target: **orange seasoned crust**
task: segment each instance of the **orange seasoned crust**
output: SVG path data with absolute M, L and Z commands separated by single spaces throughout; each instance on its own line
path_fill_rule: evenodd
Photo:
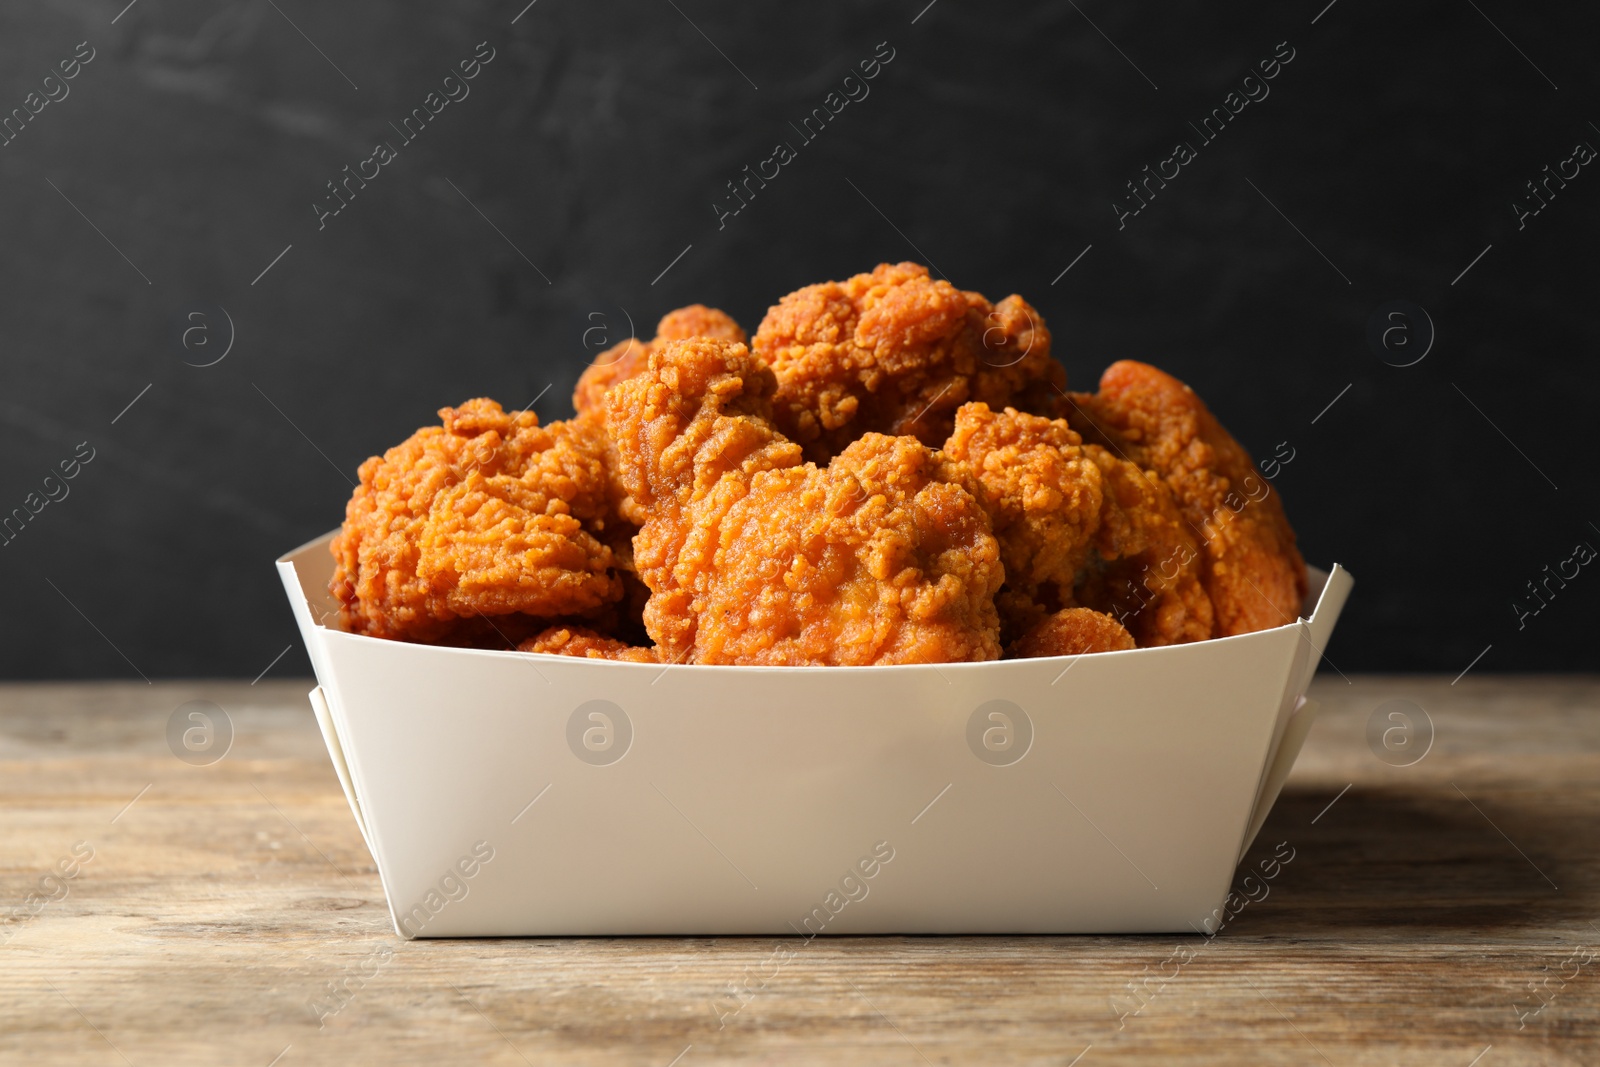
M 465 619 L 501 616 L 573 616 L 600 609 L 623 596 L 613 552 L 603 541 L 614 522 L 595 423 L 559 422 L 543 428 L 530 411 L 508 416 L 495 401 L 480 399 L 440 411 L 441 425 L 424 427 L 400 445 L 364 463 L 341 530 L 330 545 L 337 565 L 330 589 L 341 604 L 343 624 L 352 632 L 417 641 L 446 641 Z
M 654 649 L 635 646 L 585 627 L 560 625 L 547 628 L 536 636 L 518 645 L 518 651 L 553 654 L 585 658 L 644 663 L 655 663 L 659 661 Z
M 1103 373 L 1098 394 L 1070 394 L 1071 422 L 1087 439 L 1097 441 L 1144 468 L 1155 471 L 1170 490 L 1184 524 L 1202 554 L 1202 581 L 1214 608 L 1216 636 L 1230 636 L 1287 624 L 1296 620 L 1307 589 L 1306 569 L 1279 497 L 1257 473 L 1249 455 L 1219 423 L 1192 389 L 1177 379 L 1149 365 L 1127 360 L 1113 364 Z
M 1018 295 L 994 304 L 977 292 L 963 292 L 916 263 L 880 264 L 873 272 L 801 288 L 773 305 L 759 327 L 751 347 L 771 366 L 778 382 L 773 416 L 781 431 L 804 446 L 807 457 L 823 463 L 867 432 L 913 436 L 935 448 L 950 434 L 955 409 L 969 401 L 1034 409 L 1050 404 L 1066 380 L 1064 368 L 1051 356 L 1051 338 L 1041 315 Z
M 1215 617 L 1212 603 L 1203 583 L 1203 556 L 1167 485 L 1153 472 L 1142 469 L 1096 444 L 1085 444 L 1085 450 L 1101 469 L 1109 496 L 1116 500 L 1112 519 L 1100 537 L 1100 562 L 1079 579 L 1076 598 L 1084 605 L 1113 616 L 1131 631 L 1141 648 L 1205 640 L 1215 635 Z
M 1033 626 L 1007 649 L 1008 658 L 1024 658 L 1075 655 L 1132 649 L 1136 647 L 1134 639 L 1122 625 L 1110 616 L 1087 608 L 1077 607 L 1062 610 L 1045 618 Z
M 747 339 L 744 330 L 726 313 L 699 303 L 671 311 L 659 321 L 654 340 L 645 343 L 633 337 L 599 354 L 580 377 L 573 395 L 574 409 L 580 413 L 602 410 L 604 393 L 618 382 L 634 377 L 646 368 L 650 352 L 671 340 L 707 337 L 744 343 Z
M 705 339 L 670 343 L 651 355 L 647 372 L 619 386 L 607 397 L 607 423 L 619 455 L 618 477 L 650 517 L 635 540 L 635 566 L 652 592 L 644 622 L 664 661 L 760 664 L 870 664 L 995 659 L 1000 652 L 993 596 L 1003 578 L 998 549 L 968 470 L 910 438 L 867 434 L 824 467 L 802 462 L 799 448 L 779 434 L 769 419 L 773 374 L 741 344 Z
M 1211 636 L 1212 610 L 1200 582 L 1199 552 L 1186 534 L 1169 492 L 1160 480 L 1096 445 L 1086 445 L 1066 422 L 976 403 L 959 408 L 946 453 L 973 466 L 1001 548 L 1007 578 L 998 601 L 1007 636 L 1013 639 L 1059 609 L 1086 605 L 1115 616 L 1145 646 L 1201 640 Z

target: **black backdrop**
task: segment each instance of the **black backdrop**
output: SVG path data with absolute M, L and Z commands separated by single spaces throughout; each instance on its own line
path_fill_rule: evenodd
M 271 559 L 338 523 L 356 465 L 432 418 L 434 408 L 480 394 L 562 418 L 576 374 L 598 347 L 688 301 L 720 305 L 753 329 L 770 302 L 799 285 L 910 257 L 993 297 L 1019 291 L 1042 309 L 1077 388 L 1120 356 L 1153 361 L 1191 382 L 1258 458 L 1293 453 L 1276 476 L 1309 561 L 1345 563 L 1359 581 L 1330 656 L 1342 670 L 1419 670 L 1476 671 L 1591 668 L 1599 578 L 1588 566 L 1535 602 L 1525 584 L 1577 566 L 1576 544 L 1596 545 L 1594 248 L 1600 176 L 1573 148 L 1600 145 L 1591 24 L 1569 6 L 1450 2 L 979 5 L 956 0 L 818 6 L 679 0 L 639 3 L 242 0 L 55 0 L 0 12 L 0 110 L 24 109 L 1 150 L 0 509 L 45 505 L 0 550 L 8 616 L 0 659 L 7 677 L 255 675 L 292 643 L 272 673 L 308 672 Z M 718 220 L 727 185 L 781 142 L 797 154 L 737 215 Z M 329 181 L 368 158 L 381 140 L 397 152 L 336 216 L 317 218 Z M 792 127 L 837 89 L 856 95 L 809 144 Z M 1148 167 L 1179 171 L 1135 216 L 1126 186 Z M 394 127 L 446 88 L 456 95 L 409 144 Z M 443 79 L 483 41 L 494 56 L 464 88 Z M 1230 104 L 1239 111 L 1212 141 L 1189 125 Z M 869 83 L 843 82 L 862 60 L 893 53 Z M 1522 185 L 1552 172 L 1543 210 Z M 1368 340 L 1378 310 L 1388 333 L 1386 346 Z M 1164 165 L 1182 140 L 1195 158 Z

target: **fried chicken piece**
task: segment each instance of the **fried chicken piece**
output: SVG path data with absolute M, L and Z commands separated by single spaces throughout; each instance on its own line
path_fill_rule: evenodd
M 1134 639 L 1122 625 L 1110 616 L 1087 608 L 1077 607 L 1062 610 L 1046 617 L 1007 648 L 1007 658 L 1025 658 L 1075 655 L 1132 649 L 1136 647 Z
M 1083 449 L 1102 471 L 1108 498 L 1116 501 L 1098 536 L 1098 564 L 1092 559 L 1087 572 L 1079 577 L 1076 594 L 1079 603 L 1114 617 L 1133 634 L 1139 647 L 1154 647 L 1205 640 L 1215 635 L 1215 611 L 1203 581 L 1203 555 L 1168 486 L 1154 472 L 1145 471 L 1096 444 L 1086 444 Z
M 924 266 L 908 263 L 878 265 L 871 273 L 805 287 L 781 299 L 762 320 L 751 347 L 770 364 L 778 382 L 773 411 L 776 424 L 788 437 L 803 444 L 807 458 L 824 463 L 866 432 L 913 436 L 935 448 L 950 434 L 955 410 L 969 400 L 1043 411 L 1066 383 L 1065 370 L 1051 357 L 1051 336 L 1038 312 L 1016 294 L 994 305 L 979 293 L 960 291 L 946 281 L 932 279 Z
M 599 354 L 579 378 L 573 397 L 574 409 L 581 414 L 602 411 L 604 393 L 616 383 L 633 377 L 645 370 L 650 352 L 673 340 L 708 337 L 743 343 L 747 340 L 745 332 L 736 321 L 722 311 L 698 303 L 668 313 L 658 324 L 655 338 L 648 343 L 631 338 Z
M 579 412 L 573 419 L 551 425 L 564 427 L 576 446 L 586 454 L 599 460 L 603 474 L 605 490 L 605 508 L 596 535 L 613 553 L 616 568 L 627 586 L 632 578 L 632 540 L 643 520 L 634 507 L 625 490 L 614 474 L 615 450 L 606 431 L 603 410 Z M 633 596 L 630 592 L 623 597 L 625 603 L 630 602 Z
M 1189 386 L 1156 368 L 1134 361 L 1119 361 L 1105 370 L 1097 394 L 1070 394 L 1071 422 L 1087 439 L 1100 442 L 1144 468 L 1156 471 L 1170 488 L 1184 522 L 1202 551 L 1202 580 L 1214 608 L 1216 636 L 1230 636 L 1292 623 L 1298 616 L 1307 587 L 1306 569 L 1279 498 L 1256 472 L 1250 456 L 1219 423 Z
M 1006 639 L 1014 640 L 1059 606 L 1074 604 L 1073 591 L 1078 575 L 1088 563 L 1107 503 L 1100 468 L 1084 453 L 1079 436 L 1064 423 L 1020 413 L 1011 408 L 996 413 L 985 403 L 969 403 L 958 409 L 944 453 L 971 466 L 980 486 L 979 498 L 989 514 L 1004 564 L 1005 583 L 998 600 Z
M 747 339 L 744 330 L 725 312 L 695 303 L 668 313 L 658 322 L 655 339 L 646 343 L 632 338 L 602 353 L 580 376 L 572 399 L 579 421 L 592 418 L 600 430 L 598 437 L 610 470 L 616 459 L 615 448 L 604 433 L 604 395 L 611 387 L 644 371 L 651 353 L 670 341 L 704 336 L 742 343 Z M 614 538 L 607 542 L 618 556 L 624 572 L 631 572 L 631 539 L 646 517 L 617 480 L 612 478 L 613 511 L 627 528 Z M 636 598 L 631 591 L 627 599 L 642 606 L 644 598 Z
M 650 355 L 647 372 L 616 387 L 607 397 L 607 421 L 618 455 L 617 476 L 649 517 L 635 540 L 635 565 L 652 592 L 644 620 L 663 662 L 789 665 L 853 665 L 993 659 L 999 657 L 998 620 L 992 599 L 1003 577 L 998 550 L 969 469 L 909 438 L 867 434 L 824 467 L 802 462 L 799 446 L 783 437 L 770 422 L 773 373 L 741 343 L 702 339 L 669 343 Z
M 578 616 L 604 608 L 624 594 L 612 551 L 604 542 L 613 519 L 607 477 L 596 445 L 599 422 L 579 420 L 542 426 L 530 411 L 508 416 L 493 400 L 479 399 L 439 411 L 442 425 L 425 427 L 381 457 L 372 457 L 360 466 L 360 483 L 348 505 L 345 523 L 330 545 L 337 564 L 329 589 L 341 603 L 341 618 L 350 632 L 405 640 L 476 644 L 489 641 L 487 631 L 498 629 L 513 644 L 524 636 L 528 617 Z M 504 615 L 508 629 L 495 624 Z
M 518 651 L 542 653 L 587 658 L 642 663 L 657 663 L 659 659 L 653 649 L 635 646 L 585 627 L 558 625 L 546 629 L 534 637 L 518 645 Z
M 1201 640 L 1211 636 L 1212 611 L 1200 582 L 1199 552 L 1186 534 L 1169 492 L 1160 481 L 1095 445 L 1085 445 L 1068 423 L 974 402 L 958 409 L 946 454 L 972 464 L 1000 546 L 1007 578 L 998 602 L 1006 634 L 1012 641 L 1058 610 L 1084 604 L 1114 615 L 1145 647 Z

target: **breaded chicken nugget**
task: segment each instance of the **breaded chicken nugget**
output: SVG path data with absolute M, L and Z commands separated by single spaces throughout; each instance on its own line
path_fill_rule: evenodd
M 913 436 L 935 448 L 949 435 L 955 410 L 964 402 L 979 401 L 998 407 L 1012 402 L 1025 410 L 1051 402 L 1066 381 L 1064 368 L 1052 358 L 1050 334 L 1038 312 L 1017 295 L 995 305 L 978 293 L 960 291 L 947 281 L 931 279 L 927 268 L 910 263 L 881 264 L 870 273 L 801 288 L 771 308 L 757 330 L 752 347 L 771 367 L 778 381 L 773 417 L 783 433 L 804 446 L 807 458 L 824 463 L 866 432 Z
M 979 483 L 979 497 L 990 517 L 1005 569 L 1005 584 L 998 597 L 1005 641 L 1013 641 L 1058 608 L 1073 605 L 1076 582 L 1088 564 L 1107 506 L 1102 470 L 1082 449 L 1080 437 L 1064 422 L 1023 414 L 1010 407 L 998 412 L 983 403 L 969 403 L 956 410 L 953 432 L 943 448 L 946 455 L 970 465 Z
M 574 408 L 581 414 L 592 411 L 599 412 L 603 406 L 603 394 L 613 385 L 641 373 L 647 365 L 650 352 L 671 340 L 707 337 L 743 343 L 747 340 L 745 331 L 726 313 L 699 303 L 671 311 L 659 321 L 653 341 L 644 342 L 631 338 L 599 354 L 579 378 L 573 397 Z
M 1096 445 L 1086 445 L 1066 422 L 976 403 L 959 408 L 945 453 L 971 464 L 981 488 L 980 497 L 990 514 L 1006 568 L 1006 582 L 998 600 L 1007 638 L 1012 640 L 1058 610 L 1084 604 L 1110 614 L 1145 646 L 1201 640 L 1211 636 L 1212 610 L 1200 582 L 1199 553 L 1186 532 L 1167 489 L 1158 479 Z
M 1131 632 L 1140 648 L 1207 640 L 1215 635 L 1215 611 L 1203 581 L 1204 557 L 1168 486 L 1152 471 L 1145 471 L 1096 444 L 1084 444 L 1084 451 L 1102 471 L 1108 498 L 1115 503 L 1103 513 L 1106 519 L 1097 535 L 1097 551 L 1076 587 L 1077 602 L 1113 617 Z
M 1170 488 L 1185 524 L 1200 546 L 1203 563 L 1202 579 L 1214 609 L 1216 636 L 1241 634 L 1291 623 L 1298 617 L 1307 586 L 1306 570 L 1278 495 L 1257 475 L 1251 457 L 1218 422 L 1193 390 L 1177 379 L 1147 364 L 1124 360 L 1106 369 L 1097 394 L 1070 394 L 1070 421 L 1088 440 L 1100 442 L 1143 468 L 1156 471 Z
M 612 551 L 604 542 L 613 519 L 603 459 L 596 451 L 596 423 L 558 422 L 542 428 L 530 411 L 508 416 L 496 401 L 480 399 L 439 411 L 443 425 L 424 427 L 402 444 L 361 464 L 359 485 L 349 502 L 345 523 L 330 545 L 337 564 L 330 588 L 341 604 L 343 622 L 350 632 L 415 641 L 449 641 L 467 619 L 525 615 L 549 617 L 582 615 L 619 600 L 623 592 Z M 482 623 L 467 629 L 478 635 Z
M 909 437 L 866 435 L 825 467 L 802 462 L 799 448 L 769 422 L 774 376 L 743 344 L 703 339 L 669 343 L 651 354 L 646 372 L 617 386 L 607 397 L 607 425 L 618 453 L 617 475 L 648 518 L 635 541 L 635 566 L 652 593 L 644 620 L 663 662 L 853 665 L 995 659 L 1000 651 L 993 596 L 1003 578 L 998 549 L 969 471 Z
M 552 654 L 585 658 L 644 663 L 654 663 L 659 661 L 654 649 L 630 645 L 626 642 L 582 626 L 557 625 L 546 629 L 534 637 L 519 644 L 518 651 Z
M 1110 616 L 1087 608 L 1077 607 L 1062 610 L 1043 619 L 1007 648 L 1007 658 L 1024 658 L 1075 655 L 1132 649 L 1136 647 L 1134 639 L 1122 625 Z

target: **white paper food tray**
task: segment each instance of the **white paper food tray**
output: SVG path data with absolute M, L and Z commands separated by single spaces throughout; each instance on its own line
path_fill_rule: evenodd
M 320 685 L 311 695 L 332 759 L 380 874 L 399 936 L 1117 933 L 1213 930 L 1236 865 L 1270 811 L 1317 708 L 1302 698 L 1353 582 L 1345 570 L 1312 571 L 1307 617 L 1271 630 L 1206 642 L 1078 657 L 890 667 L 788 668 L 653 665 L 407 644 L 341 632 L 329 586 L 331 532 L 277 562 Z

